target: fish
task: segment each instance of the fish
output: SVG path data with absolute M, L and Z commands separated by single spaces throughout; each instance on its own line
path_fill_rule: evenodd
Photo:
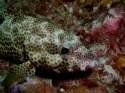
M 85 61 L 83 61 L 84 57 L 79 59 L 79 55 L 77 51 L 73 52 L 74 50 L 78 50 L 83 46 L 81 42 L 79 37 L 77 36 L 72 32 L 64 31 L 59 25 L 48 19 L 44 17 L 40 17 L 22 16 L 16 17 L 12 15 L 8 16 L 5 16 L 4 20 L 0 25 L 0 58 L 8 60 L 12 66 L 9 72 L 3 82 L 3 85 L 7 87 L 9 86 L 16 81 L 24 79 L 28 77 L 36 75 L 36 72 L 42 74 L 41 71 L 44 73 L 44 71 L 48 73 L 56 73 L 58 74 L 68 72 L 72 72 L 70 73 L 81 71 L 81 66 L 79 65 L 81 61 L 82 65 L 83 65 Z M 74 67 L 79 67 L 78 71 L 74 71 Z M 85 68 L 84 66 L 84 71 L 88 64 L 89 65 L 87 60 L 87 64 Z M 90 60 L 94 60 L 96 59 L 92 59 Z M 94 62 L 98 61 L 96 60 L 97 61 L 92 61 Z M 77 54 L 75 55 L 72 54 Z

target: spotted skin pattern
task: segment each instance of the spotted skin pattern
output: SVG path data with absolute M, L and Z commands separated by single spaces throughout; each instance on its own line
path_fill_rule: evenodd
M 7 59 L 12 61 L 15 65 L 11 70 L 10 68 L 10 73 L 16 75 L 16 78 L 21 77 L 25 77 L 36 74 L 35 73 L 36 67 L 37 67 L 41 66 L 46 68 L 47 67 L 51 68 L 54 71 L 58 73 L 60 73 L 60 68 L 65 68 L 66 65 L 63 65 L 63 63 L 66 64 L 69 62 L 64 62 L 63 55 L 60 50 L 64 47 L 68 48 L 72 48 L 77 45 L 80 44 L 81 44 L 78 37 L 71 32 L 66 32 L 64 31 L 58 26 L 49 20 L 45 18 L 37 18 L 26 16 L 21 17 L 7 16 L 3 22 L 0 26 L 0 57 L 3 58 Z M 9 77 L 8 75 L 7 79 Z

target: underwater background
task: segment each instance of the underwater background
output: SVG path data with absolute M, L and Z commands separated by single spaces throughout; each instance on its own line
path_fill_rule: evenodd
M 125 0 L 0 0 L 0 93 L 125 93 Z

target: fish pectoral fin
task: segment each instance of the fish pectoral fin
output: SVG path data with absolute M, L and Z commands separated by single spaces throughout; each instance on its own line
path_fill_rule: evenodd
M 26 77 L 29 77 L 34 76 L 36 71 L 35 72 L 35 67 L 31 65 L 31 64 L 29 61 L 22 64 L 16 65 L 15 64 L 14 68 L 10 69 L 10 71 L 7 75 L 3 82 L 2 81 L 3 86 L 8 87 L 9 88 L 14 82 L 18 82 L 22 80 L 26 79 Z
M 19 78 L 16 74 L 15 76 L 15 73 L 8 73 L 8 74 L 2 83 L 2 84 L 5 88 L 9 89 L 9 87 L 13 84 L 15 84 L 13 83 L 22 79 L 23 78 Z

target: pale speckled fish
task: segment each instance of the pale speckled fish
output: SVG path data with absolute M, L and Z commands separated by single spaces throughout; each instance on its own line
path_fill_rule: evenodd
M 61 73 L 62 71 L 63 70 L 71 72 L 74 71 L 73 68 L 73 67 L 78 65 L 77 64 L 83 63 L 85 62 L 81 59 L 78 60 L 78 57 L 74 56 L 69 59 L 65 57 L 69 51 L 81 45 L 81 43 L 78 37 L 71 32 L 65 32 L 58 26 L 52 22 L 47 19 L 43 18 L 35 18 L 27 16 L 22 17 L 18 17 L 16 18 L 12 16 L 7 16 L 3 22 L 3 23 L 0 24 L 0 55 L 1 57 L 9 60 L 14 62 L 18 64 L 19 65 L 15 65 L 10 71 L 10 72 L 3 83 L 8 83 L 8 85 L 15 81 L 16 79 L 25 78 L 25 77 L 34 75 L 37 67 L 41 67 L 52 70 L 53 71 L 57 73 Z

